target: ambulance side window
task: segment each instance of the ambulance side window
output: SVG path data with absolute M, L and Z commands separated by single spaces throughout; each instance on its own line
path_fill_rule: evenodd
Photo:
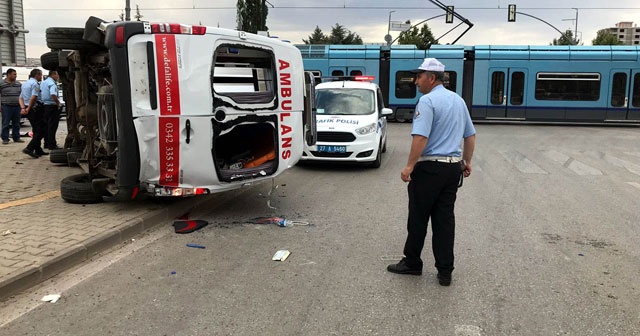
M 242 45 L 226 45 L 222 44 L 215 50 L 212 73 L 212 93 L 229 97 L 238 103 L 267 103 L 275 100 L 275 85 L 276 71 L 275 58 L 272 51 L 261 48 L 254 48 Z

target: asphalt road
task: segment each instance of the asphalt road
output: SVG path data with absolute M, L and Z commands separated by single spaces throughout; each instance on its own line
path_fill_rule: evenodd
M 428 236 L 423 257 L 426 269 L 422 276 L 405 276 L 387 273 L 386 265 L 400 259 L 405 236 L 406 186 L 399 178 L 408 153 L 410 124 L 390 124 L 388 150 L 379 170 L 359 166 L 299 165 L 275 180 L 278 187 L 269 197 L 270 183 L 222 194 L 218 206 L 189 214 L 191 218 L 208 220 L 210 226 L 188 235 L 175 235 L 170 223 L 122 248 L 138 245 L 135 251 L 116 257 L 118 249 L 102 257 L 113 261 L 77 284 L 68 286 L 57 303 L 36 303 L 43 292 L 26 293 L 23 300 L 32 304 L 21 316 L 0 328 L 0 335 L 457 335 L 640 335 L 640 234 L 640 128 L 501 125 L 479 125 L 474 170 L 458 194 L 457 209 L 456 268 L 451 288 L 438 286 Z M 276 215 L 312 224 L 289 228 L 244 223 L 253 217 Z M 271 260 L 273 254 L 283 248 L 292 252 L 285 262 Z M 204 245 L 206 249 L 187 248 L 188 243 Z

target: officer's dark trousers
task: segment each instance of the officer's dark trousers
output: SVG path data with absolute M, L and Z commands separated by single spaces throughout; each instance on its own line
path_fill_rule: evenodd
M 57 147 L 56 138 L 56 133 L 58 128 L 60 116 L 60 111 L 57 105 L 44 105 L 44 115 L 46 126 L 46 134 L 44 138 L 44 147 L 50 149 L 54 149 Z
M 404 249 L 407 265 L 411 267 L 422 267 L 421 252 L 423 248 L 426 235 L 429 218 L 431 218 L 433 235 L 432 240 L 432 246 L 436 268 L 443 273 L 451 273 L 454 268 L 454 251 L 455 223 L 454 206 L 461 173 L 460 164 L 428 161 L 417 162 L 411 176 L 411 180 L 408 185 L 409 207 L 409 214 L 407 224 L 408 234 Z
M 31 109 L 27 117 L 31 125 L 33 134 L 31 141 L 27 144 L 27 149 L 32 151 L 36 150 L 41 149 L 41 142 L 46 134 L 47 130 L 46 122 L 44 118 L 44 110 L 42 105 L 39 105 Z

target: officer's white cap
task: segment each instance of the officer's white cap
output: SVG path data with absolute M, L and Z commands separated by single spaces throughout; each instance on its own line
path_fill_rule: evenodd
M 441 62 L 434 58 L 425 58 L 423 62 L 418 69 L 412 70 L 412 72 L 417 73 L 424 71 L 439 72 L 444 72 L 445 68 L 444 64 L 441 63 Z

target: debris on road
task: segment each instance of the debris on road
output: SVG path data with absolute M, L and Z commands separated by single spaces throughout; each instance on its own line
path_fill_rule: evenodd
M 186 244 L 187 247 L 197 248 L 201 249 L 205 249 L 206 247 L 202 245 L 194 244 Z
M 61 296 L 60 294 L 49 294 L 51 295 L 46 295 L 40 300 L 47 302 L 56 303 Z
M 16 234 L 16 232 L 11 230 L 7 230 L 3 232 L 2 231 L 2 236 L 6 236 L 12 234 Z
M 175 229 L 175 233 L 182 234 L 190 233 L 200 229 L 210 224 L 204 220 L 177 220 L 172 224 Z
M 290 251 L 286 250 L 278 250 L 274 255 L 272 258 L 273 261 L 285 261 L 290 254 Z

